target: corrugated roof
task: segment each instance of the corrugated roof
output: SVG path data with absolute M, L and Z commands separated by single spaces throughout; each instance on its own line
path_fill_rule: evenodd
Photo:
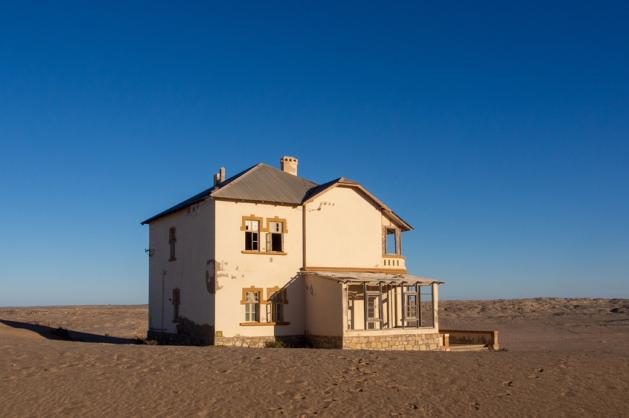
M 382 202 L 357 182 L 342 177 L 320 185 L 311 181 L 285 172 L 263 163 L 259 163 L 231 177 L 214 187 L 209 188 L 158 214 L 142 222 L 143 225 L 202 201 L 209 197 L 234 200 L 295 205 L 300 205 L 331 188 L 338 186 L 354 187 L 359 189 L 405 230 L 413 229 L 410 225 L 392 211 Z
M 255 166 L 250 170 L 239 178 L 232 181 L 228 184 L 211 193 L 212 197 L 219 198 L 276 203 L 300 205 L 304 199 L 308 191 L 318 184 L 294 175 L 285 172 L 262 163 Z
M 217 198 L 299 205 L 304 199 L 308 191 L 317 185 L 317 183 L 287 173 L 263 163 L 259 163 L 231 177 L 214 187 L 209 188 L 158 214 L 145 220 L 141 224 L 143 225 L 202 201 L 211 196 Z
M 350 283 L 365 283 L 376 284 L 381 282 L 387 284 L 410 285 L 418 284 L 422 285 L 441 284 L 445 282 L 429 278 L 408 274 L 375 273 L 357 272 L 302 272 L 301 274 L 327 279 L 331 279 L 336 281 Z

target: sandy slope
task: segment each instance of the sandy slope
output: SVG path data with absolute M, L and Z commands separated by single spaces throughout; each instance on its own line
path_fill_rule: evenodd
M 0 308 L 0 364 L 0 416 L 190 416 L 340 415 L 355 416 L 417 415 L 422 416 L 629 416 L 629 300 L 590 300 L 538 299 L 532 300 L 443 303 L 442 323 L 453 328 L 499 328 L 507 352 L 455 353 L 427 353 L 292 349 L 255 349 L 147 346 L 131 344 L 134 337 L 145 333 L 146 307 Z M 78 332 L 70 336 L 107 343 L 58 340 L 54 330 L 58 325 Z M 51 328 L 29 325 L 39 323 Z

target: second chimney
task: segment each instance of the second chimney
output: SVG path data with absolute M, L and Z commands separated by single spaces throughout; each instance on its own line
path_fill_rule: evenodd
M 294 157 L 288 156 L 283 156 L 280 160 L 280 166 L 282 171 L 293 175 L 297 176 L 298 168 L 298 159 Z
M 225 181 L 225 168 L 223 167 L 221 167 L 219 171 L 219 172 L 214 175 L 214 186 L 215 186 Z

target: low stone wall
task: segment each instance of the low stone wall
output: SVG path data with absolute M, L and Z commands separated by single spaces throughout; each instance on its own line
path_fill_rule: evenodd
M 443 329 L 439 331 L 445 336 L 446 334 L 449 344 L 484 345 L 493 350 L 499 350 L 498 331 L 496 330 L 457 330 Z
M 438 351 L 442 350 L 443 339 L 438 332 L 433 334 L 399 334 L 368 336 L 344 336 L 342 339 L 342 348 L 351 349 L 388 350 L 421 351 Z
M 260 336 L 256 337 L 240 336 L 229 337 L 215 336 L 212 342 L 204 338 L 193 337 L 188 335 L 174 334 L 153 331 L 149 331 L 148 337 L 164 344 L 208 345 L 261 348 L 278 343 L 287 347 L 303 347 L 348 349 L 384 350 L 423 351 L 443 350 L 443 337 L 439 334 L 402 334 L 380 335 L 341 336 L 305 336 L 301 335 L 291 336 Z
M 297 336 L 270 336 L 248 337 L 243 336 L 225 337 L 215 337 L 215 345 L 220 346 L 230 346 L 256 348 L 263 348 L 269 345 L 269 344 L 280 343 L 285 346 L 290 347 L 301 347 L 305 346 L 307 342 L 304 336 L 299 335 Z

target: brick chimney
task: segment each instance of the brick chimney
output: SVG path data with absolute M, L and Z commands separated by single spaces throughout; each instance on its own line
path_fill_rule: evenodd
M 226 172 L 224 167 L 221 167 L 218 173 L 214 174 L 214 186 L 215 186 L 225 181 Z
M 297 176 L 298 170 L 298 159 L 294 157 L 288 156 L 283 156 L 280 160 L 280 166 L 282 171 L 293 175 Z

